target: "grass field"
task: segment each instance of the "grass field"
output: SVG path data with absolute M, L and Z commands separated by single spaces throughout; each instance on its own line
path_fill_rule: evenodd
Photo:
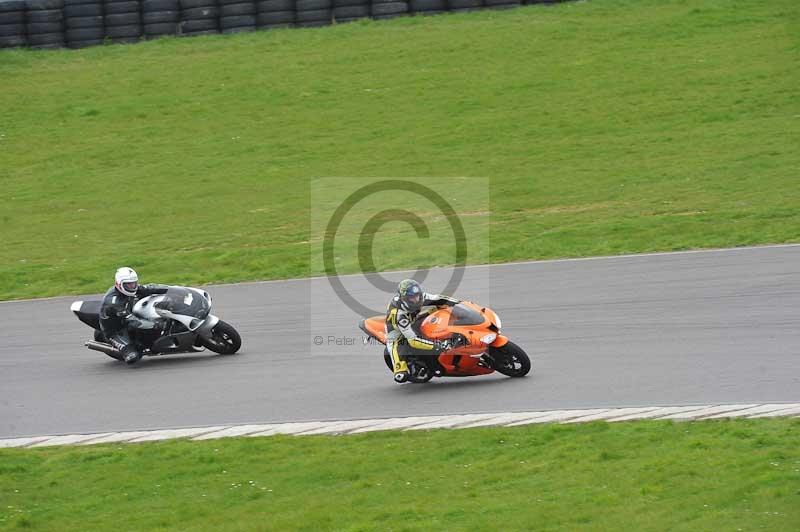
M 0 255 L 0 299 L 105 290 L 117 265 L 134 265 L 146 281 L 198 283 L 304 276 L 318 271 L 311 266 L 310 179 L 317 177 L 467 176 L 490 179 L 490 211 L 481 218 L 491 231 L 490 262 L 530 259 L 800 241 L 800 125 L 798 10 L 795 0 L 596 0 L 545 7 L 349 24 L 320 29 L 267 31 L 249 35 L 164 40 L 140 44 L 54 52 L 0 51 L 0 221 L 4 230 Z M 379 269 L 442 262 L 436 255 L 417 256 L 416 236 L 411 231 Z M 344 260 L 341 271 L 356 271 L 356 262 Z M 398 196 L 397 206 L 408 207 L 409 198 Z
M 685 423 L 651 421 L 422 432 L 391 432 L 339 437 L 275 437 L 23 450 L 0 450 L 0 528 L 43 530 L 490 530 L 798 530 L 800 526 L 800 419 L 776 419 Z

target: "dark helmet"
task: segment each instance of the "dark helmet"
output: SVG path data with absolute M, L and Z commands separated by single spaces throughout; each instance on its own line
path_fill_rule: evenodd
M 423 291 L 421 285 L 416 281 L 412 279 L 407 279 L 400 282 L 398 286 L 398 294 L 401 308 L 408 312 L 414 313 L 419 311 L 421 307 L 423 298 Z

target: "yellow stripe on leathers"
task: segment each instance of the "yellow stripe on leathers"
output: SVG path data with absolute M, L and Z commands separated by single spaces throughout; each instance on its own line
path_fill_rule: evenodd
M 391 355 L 393 363 L 394 373 L 401 373 L 409 371 L 408 370 L 407 362 L 401 359 L 398 350 L 398 342 L 394 342 L 392 346 Z

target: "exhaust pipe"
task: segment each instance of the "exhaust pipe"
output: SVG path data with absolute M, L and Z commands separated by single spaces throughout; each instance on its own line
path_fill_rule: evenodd
M 86 347 L 92 350 L 99 351 L 116 358 L 120 356 L 120 352 L 112 347 L 110 344 L 103 343 L 95 341 L 88 341 L 84 343 Z

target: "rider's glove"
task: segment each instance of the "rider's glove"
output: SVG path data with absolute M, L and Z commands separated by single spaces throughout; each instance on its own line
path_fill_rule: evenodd
M 453 337 L 448 339 L 436 341 L 436 349 L 442 352 L 448 351 L 462 346 L 467 343 L 465 338 L 461 335 L 457 335 Z
M 447 340 L 436 340 L 435 342 L 434 349 L 438 351 L 443 352 L 447 351 L 451 348 L 451 344 L 449 339 L 445 339 Z
M 142 322 L 137 317 L 132 314 L 129 314 L 124 318 L 126 326 L 130 329 L 137 329 L 142 327 Z

